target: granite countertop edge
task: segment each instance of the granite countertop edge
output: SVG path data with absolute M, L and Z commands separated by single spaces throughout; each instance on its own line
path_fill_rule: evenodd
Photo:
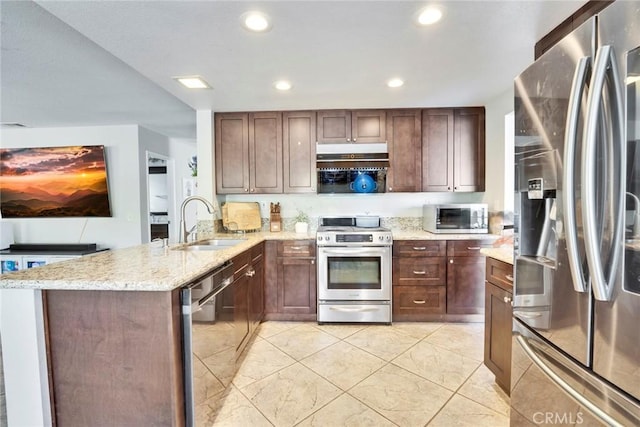
M 172 291 L 191 282 L 259 243 L 269 240 L 315 240 L 315 231 L 303 234 L 291 232 L 258 232 L 242 234 L 216 233 L 208 235 L 205 240 L 216 238 L 241 239 L 247 240 L 227 249 L 212 251 L 183 251 L 178 249 L 185 244 L 171 244 L 167 247 L 161 247 L 159 241 L 131 247 L 95 253 L 71 260 L 6 274 L 0 275 L 0 290 L 19 289 L 43 290 L 146 291 Z M 498 235 L 484 234 L 436 234 L 418 230 L 414 231 L 393 231 L 394 240 L 437 240 L 498 239 Z
M 493 258 L 511 265 L 515 264 L 514 263 L 514 257 L 513 246 L 506 245 L 501 247 L 487 248 L 483 248 L 479 251 L 483 254 L 488 257 Z

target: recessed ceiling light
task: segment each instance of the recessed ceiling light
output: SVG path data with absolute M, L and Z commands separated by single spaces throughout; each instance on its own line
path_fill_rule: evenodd
M 396 78 L 392 78 L 394 79 L 390 79 L 387 83 L 387 86 L 391 88 L 395 88 L 403 86 L 404 82 L 402 79 Z
M 292 88 L 292 84 L 289 82 L 285 80 L 281 80 L 274 83 L 274 87 L 279 90 L 283 91 L 287 91 L 291 89 Z
M 443 15 L 442 11 L 437 7 L 433 6 L 429 6 L 424 9 L 420 11 L 417 17 L 417 23 L 423 26 L 430 25 L 440 21 Z
M 202 77 L 198 76 L 180 76 L 176 77 L 172 77 L 184 86 L 190 89 L 210 89 L 211 87 Z
M 241 21 L 244 28 L 251 31 L 256 32 L 264 32 L 269 30 L 271 26 L 269 19 L 267 15 L 261 12 L 255 11 L 250 11 L 241 15 Z

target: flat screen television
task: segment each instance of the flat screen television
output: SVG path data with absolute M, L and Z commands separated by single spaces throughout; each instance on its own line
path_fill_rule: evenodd
M 103 144 L 93 146 L 76 146 L 0 149 L 0 211 L 2 218 L 67 217 L 111 217 L 105 150 Z

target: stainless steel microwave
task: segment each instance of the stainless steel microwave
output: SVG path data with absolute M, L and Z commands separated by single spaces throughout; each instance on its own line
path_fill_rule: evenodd
M 423 205 L 423 230 L 434 233 L 454 233 L 473 234 L 488 233 L 488 204 L 440 204 L 436 205 Z

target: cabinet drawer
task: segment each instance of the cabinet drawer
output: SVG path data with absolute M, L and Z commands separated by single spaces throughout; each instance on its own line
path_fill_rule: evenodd
M 251 261 L 251 250 L 248 250 L 236 256 L 232 259 L 234 272 L 234 277 L 237 278 L 245 273 L 245 271 L 248 267 Z
M 307 240 L 292 240 L 290 241 L 285 241 L 279 242 L 278 249 L 278 256 L 285 257 L 289 256 L 296 257 L 315 257 L 315 247 L 316 249 L 315 241 Z
M 393 277 L 396 285 L 433 285 L 442 286 L 446 285 L 446 258 L 442 257 L 423 257 L 419 258 L 410 257 L 406 258 L 394 258 L 393 263 Z
M 486 280 L 491 283 L 500 287 L 508 292 L 512 292 L 513 286 L 513 267 L 512 265 L 493 258 L 487 257 L 486 266 Z
M 399 241 L 395 241 L 393 245 L 393 256 L 412 257 L 437 257 L 446 255 L 446 240 L 403 240 Z
M 451 257 L 454 256 L 485 256 L 479 253 L 481 248 L 488 247 L 492 247 L 492 242 L 488 240 L 476 239 L 478 240 L 467 240 L 451 241 L 447 241 L 447 256 Z
M 404 315 L 439 314 L 444 314 L 446 310 L 446 287 L 442 286 L 433 287 L 415 286 L 395 286 L 393 289 L 393 314 Z

